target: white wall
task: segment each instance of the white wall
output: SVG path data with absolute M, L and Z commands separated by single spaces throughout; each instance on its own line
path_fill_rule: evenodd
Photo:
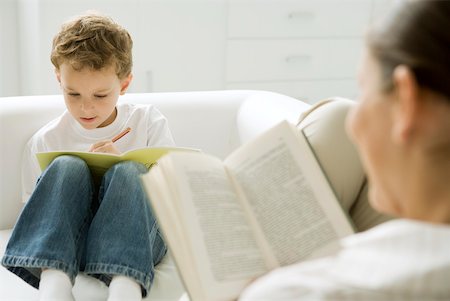
M 356 86 L 353 74 L 358 60 L 358 52 L 362 45 L 362 32 L 374 16 L 383 13 L 392 0 L 0 0 L 0 65 L 0 96 L 15 95 L 50 94 L 60 93 L 49 57 L 53 37 L 66 19 L 90 9 L 94 9 L 109 15 L 130 31 L 134 41 L 134 80 L 129 92 L 151 92 L 231 89 L 259 89 L 275 91 L 313 102 L 322 97 L 336 95 L 355 97 Z M 274 68 L 277 52 L 290 52 L 286 47 L 298 45 L 300 50 L 309 49 L 316 63 L 311 65 L 312 70 L 307 70 L 297 63 L 292 66 L 284 66 L 285 70 Z M 292 28 L 278 26 L 282 15 L 290 12 L 309 16 L 314 26 L 306 30 L 303 23 L 288 22 Z M 242 36 L 236 34 L 251 25 L 249 19 L 254 13 L 257 22 L 252 25 L 253 31 Z M 334 49 L 332 56 L 326 55 L 322 58 L 315 55 L 326 49 Z M 349 28 L 340 33 L 334 33 L 333 28 Z M 270 31 L 270 35 L 258 34 L 258 30 L 265 32 Z M 244 18 L 236 18 L 244 12 L 248 15 Z M 310 77 L 321 70 L 321 76 Z M 350 14 L 358 7 L 358 15 Z M 259 57 L 261 62 L 251 65 Z M 274 4 L 274 9 L 263 8 Z M 246 45 L 257 45 L 254 50 Z M 272 28 L 279 31 L 274 35 Z M 305 73 L 295 72 L 296 68 Z M 325 62 L 332 57 L 331 63 Z M 339 43 L 341 51 L 336 48 Z M 306 32 L 301 34 L 302 27 Z
M 0 0 L 0 96 L 10 96 L 20 94 L 19 74 L 18 65 L 19 58 L 18 53 L 17 8 L 16 0 Z
M 27 41 L 27 47 L 21 47 L 21 57 L 25 62 L 21 64 L 21 76 L 24 80 L 21 89 L 22 94 L 45 94 L 58 93 L 59 89 L 54 78 L 54 71 L 49 59 L 53 37 L 59 29 L 62 22 L 76 15 L 91 9 L 96 10 L 111 16 L 129 31 L 134 41 L 134 79 L 130 91 L 148 92 L 155 91 L 180 91 L 223 88 L 224 33 L 226 12 L 225 1 L 197 0 L 20 0 L 18 4 L 19 28 L 22 45 Z

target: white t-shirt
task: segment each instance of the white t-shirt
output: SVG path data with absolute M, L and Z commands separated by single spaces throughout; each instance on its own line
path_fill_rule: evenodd
M 174 146 L 175 144 L 168 126 L 167 120 L 153 105 L 123 104 L 117 104 L 117 118 L 109 125 L 105 127 L 88 130 L 84 128 L 66 111 L 60 116 L 47 124 L 35 133 L 29 141 L 25 149 L 22 162 L 22 199 L 25 203 L 33 191 L 37 180 L 41 173 L 35 154 L 40 152 L 66 150 L 75 151 L 88 151 L 91 145 L 102 140 L 111 139 L 127 127 L 131 127 L 132 131 L 114 143 L 121 152 L 139 148 L 153 146 Z
M 419 301 L 444 300 L 450 300 L 450 226 L 401 219 L 387 222 L 365 232 L 350 236 L 341 241 L 342 249 L 333 256 L 302 263 L 277 269 L 258 279 L 247 288 L 240 297 L 239 301 L 290 300 L 356 300 L 360 301 L 377 300 L 415 300 Z

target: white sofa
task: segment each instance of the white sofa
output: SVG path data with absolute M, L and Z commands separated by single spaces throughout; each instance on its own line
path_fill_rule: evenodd
M 180 146 L 195 147 L 223 158 L 238 146 L 282 119 L 297 121 L 301 112 L 307 109 L 309 105 L 298 100 L 275 93 L 260 91 L 208 91 L 204 92 L 156 93 L 126 94 L 119 101 L 137 103 L 150 103 L 158 107 L 167 118 L 176 142 Z M 21 159 L 22 151 L 26 142 L 36 130 L 61 113 L 64 109 L 64 103 L 61 95 L 32 96 L 0 98 L 0 255 L 2 257 L 15 222 L 23 205 L 20 200 L 21 191 L 20 182 Z M 146 300 L 178 300 L 184 290 L 169 254 L 157 268 L 155 282 Z M 0 300 L 38 300 L 38 291 L 0 266 Z M 82 275 L 78 275 L 74 289 L 74 294 L 77 300 L 106 300 L 107 292 L 106 286 L 98 280 Z

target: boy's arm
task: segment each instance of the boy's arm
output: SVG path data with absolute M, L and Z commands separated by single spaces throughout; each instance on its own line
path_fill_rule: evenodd
M 120 151 L 111 140 L 105 140 L 92 144 L 88 151 L 88 152 L 103 153 L 115 154 L 120 155 L 121 153 Z
M 109 140 L 105 140 L 95 143 L 90 147 L 88 151 L 91 152 L 95 152 L 108 153 L 120 155 L 121 154 L 120 150 L 116 147 L 114 143 L 118 140 L 123 137 L 131 131 L 131 127 L 127 127 L 126 129 L 121 132 L 111 139 Z
M 34 190 L 37 180 L 41 174 L 41 170 L 35 154 L 39 151 L 33 139 L 31 139 L 27 143 L 22 156 L 21 176 L 22 178 L 22 202 L 26 203 Z

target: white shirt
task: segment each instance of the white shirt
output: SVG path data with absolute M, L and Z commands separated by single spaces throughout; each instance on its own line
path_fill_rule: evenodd
M 139 148 L 153 146 L 174 146 L 174 142 L 168 126 L 167 120 L 153 105 L 122 104 L 117 104 L 117 118 L 109 125 L 105 127 L 88 130 L 84 128 L 66 111 L 60 116 L 53 120 L 36 132 L 28 142 L 24 152 L 22 163 L 22 199 L 25 203 L 33 191 L 37 180 L 41 172 L 35 153 L 40 152 L 65 150 L 76 151 L 88 151 L 91 145 L 102 140 L 111 139 L 127 127 L 131 127 L 132 131 L 114 143 L 121 152 Z
M 365 232 L 348 237 L 341 242 L 342 249 L 335 255 L 278 269 L 257 280 L 244 291 L 239 300 L 243 301 L 254 300 L 356 300 L 360 301 L 371 300 L 415 300 L 419 301 L 438 300 L 450 300 L 450 226 L 433 224 L 408 220 L 395 220 L 383 224 Z

